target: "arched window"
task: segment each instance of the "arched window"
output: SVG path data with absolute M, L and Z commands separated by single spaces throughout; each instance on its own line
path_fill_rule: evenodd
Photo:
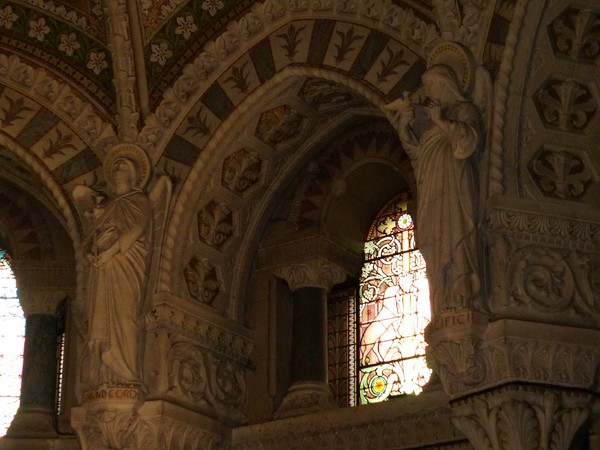
M 424 259 L 415 246 L 413 218 L 409 211 L 410 196 L 405 192 L 387 204 L 379 213 L 372 224 L 365 243 L 365 260 L 359 285 L 358 330 L 359 345 L 358 354 L 358 380 L 359 400 L 361 404 L 380 402 L 394 396 L 420 393 L 432 374 L 425 361 L 425 349 L 424 330 L 430 319 L 430 309 L 429 290 Z
M 395 198 L 382 208 L 370 227 L 365 241 L 365 261 L 357 289 L 356 284 L 337 288 L 328 297 L 328 333 L 329 383 L 340 407 L 380 402 L 395 396 L 420 393 L 431 376 L 431 370 L 426 366 L 424 330 L 430 320 L 430 307 L 429 290 L 424 259 L 415 246 L 413 220 L 409 210 L 410 196 L 404 193 Z
M 21 378 L 23 359 L 25 320 L 17 295 L 16 281 L 10 265 L 10 256 L 4 251 L 0 249 L 0 322 L 2 326 L 0 330 L 0 436 L 4 436 L 19 406 L 19 397 L 21 386 Z

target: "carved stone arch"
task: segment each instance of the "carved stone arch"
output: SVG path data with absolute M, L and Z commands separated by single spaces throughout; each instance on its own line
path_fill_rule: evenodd
M 0 84 L 20 93 L 47 109 L 58 118 L 68 124 L 73 131 L 94 151 L 97 157 L 101 158 L 108 147 L 116 142 L 117 138 L 113 126 L 110 122 L 111 113 L 91 101 L 79 92 L 70 86 L 68 78 L 60 78 L 52 71 L 33 66 L 15 54 L 0 54 Z
M 53 211 L 49 211 L 46 217 L 31 218 L 30 222 L 37 225 L 35 235 L 39 236 L 39 247 L 34 247 L 40 249 L 38 258 L 33 258 L 47 263 L 51 266 L 55 256 L 65 252 L 64 246 L 70 247 L 73 257 L 72 263 L 76 272 L 76 285 L 78 290 L 76 296 L 79 302 L 83 295 L 83 288 L 82 284 L 84 264 L 82 258 L 80 229 L 77 218 L 70 201 L 63 190 L 46 167 L 33 155 L 5 134 L 0 133 L 0 155 L 3 154 L 11 160 L 18 161 L 18 173 L 3 172 L 2 176 L 18 189 L 25 191 L 30 190 L 32 185 L 37 186 L 30 194 L 32 204 L 42 203 L 53 206 Z M 65 235 L 57 240 L 53 237 L 50 241 L 50 248 L 43 248 L 43 236 L 48 236 L 47 229 L 57 229 L 60 228 Z M 18 257 L 26 257 L 28 246 L 16 240 L 12 244 Z M 26 213 L 29 217 L 36 216 L 36 206 L 32 206 Z M 46 220 L 51 220 L 56 223 L 50 227 Z M 10 217 L 9 222 L 15 219 L 14 215 Z M 11 164 L 14 170 L 16 165 Z M 21 224 L 15 224 L 18 228 Z M 22 238 L 27 240 L 27 236 Z
M 340 39 L 341 49 L 349 50 L 354 45 L 352 59 L 355 64 L 342 64 L 344 56 L 338 48 L 336 70 L 353 76 L 388 96 L 388 101 L 397 98 L 402 91 L 398 84 L 406 90 L 417 87 L 429 50 L 441 40 L 433 16 L 425 17 L 415 11 L 379 0 L 362 5 L 341 1 L 298 4 L 267 0 L 259 4 L 239 20 L 231 22 L 224 33 L 206 44 L 200 55 L 183 69 L 183 74 L 166 90 L 160 103 L 148 118 L 139 136 L 140 143 L 149 153 L 154 162 L 159 160 L 165 147 L 175 130 L 198 101 L 209 96 L 219 96 L 222 92 L 214 83 L 236 63 L 263 53 L 270 54 L 274 48 L 283 45 L 274 41 L 280 40 L 287 49 L 289 57 L 287 61 L 269 60 L 253 74 L 260 86 L 285 67 L 296 65 L 321 66 L 335 47 L 334 39 Z M 398 78 L 391 85 L 383 71 L 378 76 L 372 73 L 375 63 Z M 391 67 L 402 60 L 403 53 L 408 54 L 410 61 L 403 70 L 396 71 L 397 66 Z M 304 33 L 301 44 L 290 44 L 290 26 L 293 34 Z M 321 50 L 308 52 L 314 42 Z M 380 79 L 374 81 L 368 79 L 370 75 Z M 358 54 L 361 60 L 356 63 Z
M 168 291 L 177 284 L 175 279 L 181 271 L 176 268 L 187 263 L 178 261 L 183 253 L 185 241 L 181 239 L 191 228 L 193 210 L 218 162 L 224 157 L 223 153 L 233 139 L 235 130 L 244 128 L 239 126 L 242 121 L 247 121 L 257 113 L 257 104 L 263 104 L 264 97 L 272 98 L 280 94 L 289 84 L 308 76 L 329 81 L 337 84 L 358 96 L 370 107 L 363 107 L 365 115 L 374 117 L 385 123 L 381 110 L 387 101 L 383 94 L 364 84 L 359 80 L 332 70 L 310 67 L 288 66 L 258 87 L 239 104 L 206 141 L 186 176 L 176 197 L 176 201 L 166 233 L 159 275 L 159 290 Z M 239 312 L 237 306 L 241 289 L 240 284 L 243 277 L 245 263 L 235 262 L 235 274 L 231 281 L 230 304 L 227 310 L 230 317 L 235 317 Z M 237 262 L 247 258 L 252 246 L 253 239 L 245 239 L 239 243 L 240 248 L 236 247 Z M 252 217 L 263 217 L 269 202 L 255 201 L 251 211 Z M 307 155 L 294 154 L 285 158 L 284 165 L 286 174 L 290 169 Z M 244 236 L 255 235 L 262 222 L 252 219 L 252 225 L 244 232 Z M 311 143 L 303 143 L 303 148 L 313 145 L 322 137 L 311 136 Z M 281 176 L 277 176 L 270 184 L 277 185 L 281 182 Z M 341 120 L 349 119 L 342 116 Z

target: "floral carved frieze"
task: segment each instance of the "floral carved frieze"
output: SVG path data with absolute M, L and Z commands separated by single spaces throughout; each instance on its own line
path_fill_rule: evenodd
M 223 163 L 221 179 L 223 186 L 235 193 L 240 194 L 244 193 L 259 182 L 263 165 L 263 161 L 256 153 L 244 148 L 242 148 L 225 159 Z
M 537 388 L 520 387 L 522 388 L 502 389 L 455 404 L 453 422 L 455 426 L 466 434 L 474 448 L 479 450 L 562 449 L 571 448 L 571 442 L 575 434 L 588 416 L 592 396 L 588 394 L 571 394 Z
M 489 231 L 494 231 L 515 240 L 549 244 L 564 248 L 569 248 L 588 251 L 595 253 L 600 253 L 600 224 L 592 221 L 581 220 L 566 216 L 545 214 L 503 207 L 495 207 L 488 214 Z M 500 240 L 499 245 L 504 245 Z
M 215 267 L 206 259 L 193 257 L 184 269 L 184 276 L 190 296 L 199 302 L 210 306 L 220 291 L 220 284 Z
M 556 54 L 580 62 L 591 64 L 595 64 L 597 59 L 600 55 L 600 13 L 587 9 L 568 8 L 549 25 L 549 32 Z
M 158 415 L 153 417 L 144 417 L 143 413 L 138 425 L 136 437 L 136 446 L 132 450 L 138 450 L 157 448 L 164 450 L 172 450 L 189 449 L 208 450 L 216 448 L 223 441 L 222 436 L 215 433 L 187 423 Z
M 233 221 L 233 214 L 230 208 L 224 203 L 220 201 L 211 201 L 198 213 L 197 218 L 199 239 L 210 246 L 220 249 L 230 238 L 234 230 Z
M 542 191 L 545 195 L 562 199 L 577 200 L 583 197 L 592 182 L 592 171 L 585 166 L 590 162 L 584 155 L 579 155 L 566 150 L 556 150 L 541 148 L 529 165 L 529 169 L 532 176 Z
M 534 101 L 544 124 L 548 127 L 570 132 L 583 132 L 588 124 L 590 123 L 597 110 L 597 102 L 594 98 L 588 86 L 572 80 L 549 79 L 534 95 Z
M 250 360 L 250 355 L 254 347 L 254 342 L 248 337 L 217 324 L 196 316 L 176 306 L 165 303 L 161 303 L 153 307 L 146 317 L 146 321 L 148 330 L 168 329 L 197 343 L 201 344 L 204 348 L 225 356 L 244 365 L 248 364 Z
M 282 105 L 262 113 L 259 118 L 258 123 L 256 127 L 255 134 L 264 141 L 274 146 L 299 134 L 302 125 L 305 119 L 298 111 L 288 105 Z

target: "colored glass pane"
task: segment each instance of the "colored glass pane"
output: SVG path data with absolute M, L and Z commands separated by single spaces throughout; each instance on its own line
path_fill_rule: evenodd
M 420 393 L 425 383 L 429 380 L 431 373 L 425 362 L 425 349 L 424 330 L 430 319 L 429 290 L 424 259 L 415 246 L 413 218 L 408 211 L 410 197 L 405 194 L 386 205 L 375 220 L 368 234 L 365 244 L 365 257 L 359 289 L 359 396 L 361 404 L 379 402 L 398 395 Z
M 0 250 L 0 321 L 2 325 L 0 332 L 0 436 L 4 436 L 19 406 L 19 395 L 21 387 L 21 376 L 23 360 L 24 336 L 25 320 L 17 295 L 16 282 L 9 261 L 8 255 Z

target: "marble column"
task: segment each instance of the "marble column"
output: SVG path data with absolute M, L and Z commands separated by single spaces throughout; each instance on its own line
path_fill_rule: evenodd
M 342 269 L 318 257 L 306 262 L 286 266 L 277 271 L 277 275 L 286 281 L 292 293 L 294 302 L 293 315 L 292 364 L 291 385 L 279 408 L 274 418 L 287 418 L 333 408 L 336 406 L 327 379 L 327 294 L 333 286 L 344 281 L 346 276 Z
M 26 319 L 25 336 L 20 406 L 7 432 L 7 437 L 16 438 L 44 438 L 57 436 L 55 407 L 56 397 L 58 318 L 56 314 L 57 306 L 65 297 L 65 291 L 50 289 L 19 288 L 19 298 Z

